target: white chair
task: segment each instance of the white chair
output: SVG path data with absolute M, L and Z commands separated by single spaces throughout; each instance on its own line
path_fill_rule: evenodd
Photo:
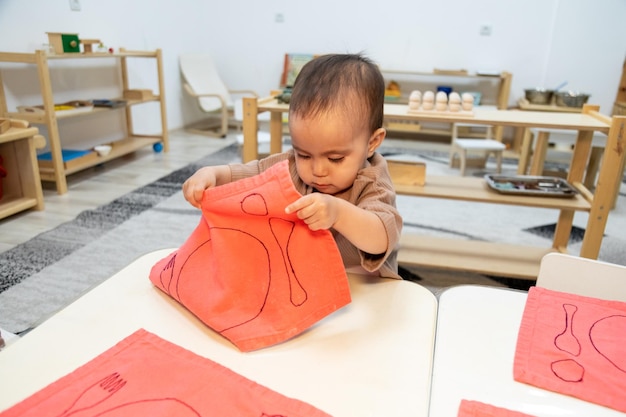
M 216 137 L 223 137 L 227 134 L 229 126 L 241 127 L 241 122 L 233 117 L 236 101 L 232 94 L 254 96 L 259 97 L 255 90 L 230 90 L 223 81 L 219 74 L 211 56 L 205 53 L 191 53 L 179 55 L 179 63 L 185 90 L 188 94 L 196 99 L 199 107 L 202 111 L 212 116 L 210 123 L 202 127 L 194 126 L 187 127 L 189 131 Z
M 626 266 L 619 265 L 555 252 L 546 255 L 542 258 L 539 272 L 536 282 L 536 286 L 556 291 L 566 292 L 589 297 L 626 302 Z
M 450 167 L 456 166 L 456 157 L 460 158 L 460 172 L 463 177 L 466 173 L 468 154 L 471 152 L 479 152 L 483 154 L 484 158 L 481 165 L 484 166 L 490 154 L 494 154 L 497 164 L 497 173 L 501 173 L 502 159 L 503 152 L 507 147 L 501 142 L 493 139 L 493 130 L 491 126 L 480 125 L 465 123 L 452 123 L 452 141 L 450 155 Z M 458 127 L 465 127 L 470 128 L 477 127 L 485 129 L 485 138 L 465 138 L 459 137 Z

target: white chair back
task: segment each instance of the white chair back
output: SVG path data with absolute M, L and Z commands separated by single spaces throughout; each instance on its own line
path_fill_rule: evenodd
M 619 265 L 560 253 L 549 253 L 542 258 L 539 274 L 536 282 L 536 286 L 558 291 L 565 292 L 602 299 L 621 301 L 626 302 L 626 266 Z
M 199 95 L 206 94 L 215 94 L 220 96 L 225 100 L 227 107 L 232 108 L 233 104 L 231 96 L 227 87 L 220 76 L 213 60 L 210 55 L 203 53 L 191 53 L 189 54 L 180 54 L 179 59 L 180 69 L 186 83 L 190 86 L 194 93 Z M 222 108 L 222 103 L 217 97 L 198 97 L 199 105 L 203 111 L 210 112 L 218 110 Z

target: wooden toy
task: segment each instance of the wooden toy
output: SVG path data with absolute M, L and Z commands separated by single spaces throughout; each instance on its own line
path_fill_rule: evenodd
M 151 89 L 130 89 L 128 90 L 124 90 L 123 94 L 123 98 L 127 100 L 146 100 L 154 98 L 154 95 Z
M 47 32 L 49 43 L 53 49 L 55 54 L 72 53 L 80 53 L 80 43 L 79 39 L 78 34 L 70 34 L 51 32 Z
M 93 53 L 93 45 L 102 43 L 101 42 L 101 41 L 97 39 L 81 39 L 80 42 L 83 46 L 83 52 L 86 53 Z
M 467 117 L 473 117 L 473 96 L 469 94 L 461 96 L 456 92 L 451 92 L 449 95 L 442 91 L 437 92 L 436 96 L 433 91 L 427 91 L 422 95 L 420 91 L 415 90 L 409 95 L 408 113 L 414 114 L 445 115 L 452 113 L 458 116 Z

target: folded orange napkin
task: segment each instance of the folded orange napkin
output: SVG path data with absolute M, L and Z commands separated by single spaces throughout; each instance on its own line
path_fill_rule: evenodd
M 514 363 L 514 380 L 532 385 L 626 412 L 626 303 L 599 299 L 554 291 L 537 287 L 530 287 L 518 337 Z
M 351 302 L 348 280 L 342 259 L 330 230 L 312 231 L 294 214 L 285 214 L 284 207 L 301 197 L 293 185 L 289 171 L 288 161 L 283 161 L 259 175 L 205 191 L 202 203 L 202 217 L 198 226 L 184 244 L 176 251 L 158 262 L 152 269 L 149 277 L 153 284 L 175 299 L 211 328 L 228 339 L 243 351 L 250 351 L 282 342 L 299 334 L 324 317 Z
M 211 416 L 248 416 L 252 417 L 287 416 L 291 417 L 306 416 L 328 417 L 328 414 L 304 402 L 286 397 L 238 374 L 219 364 L 193 353 L 141 329 L 126 338 L 89 362 L 0 414 L 0 417 L 39 417 L 43 416 L 64 417 L 104 416 L 109 417 L 138 416 L 165 416 L 188 417 Z
M 506 409 L 506 408 L 497 407 L 492 405 L 476 401 L 472 401 L 463 399 L 460 404 L 457 417 L 533 417 L 533 416 L 523 413 Z

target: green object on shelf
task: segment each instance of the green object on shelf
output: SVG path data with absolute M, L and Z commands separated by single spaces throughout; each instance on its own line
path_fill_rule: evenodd
M 80 44 L 79 40 L 78 35 L 72 34 L 62 34 L 61 36 L 63 48 L 63 52 L 68 53 L 76 53 L 80 52 Z

